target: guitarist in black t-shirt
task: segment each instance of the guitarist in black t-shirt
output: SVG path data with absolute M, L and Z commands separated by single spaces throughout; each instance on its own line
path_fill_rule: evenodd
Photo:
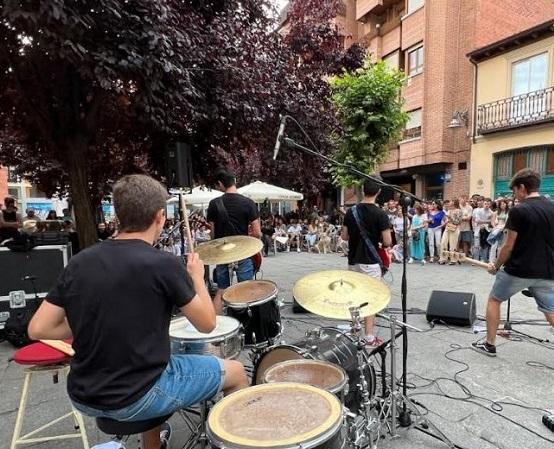
M 212 229 L 214 239 L 236 235 L 249 235 L 260 239 L 262 235 L 258 209 L 255 203 L 250 199 L 240 194 L 237 189 L 235 175 L 221 168 L 216 174 L 217 188 L 225 193 L 221 197 L 210 201 L 207 213 L 207 219 Z M 228 265 L 217 265 L 215 272 L 218 289 L 214 299 L 214 306 L 217 312 L 221 312 L 222 306 L 221 300 L 224 290 L 229 287 L 231 283 Z M 254 279 L 254 263 L 251 257 L 237 262 L 236 269 L 235 267 L 238 282 Z
M 169 324 L 174 307 L 178 307 L 199 332 L 211 332 L 216 324 L 216 315 L 204 281 L 204 266 L 197 253 L 189 254 L 186 269 L 178 257 L 152 247 L 164 227 L 167 192 L 161 184 L 146 175 L 130 175 L 122 178 L 114 185 L 113 196 L 115 209 L 120 225 L 118 236 L 83 250 L 73 257 L 29 324 L 28 333 L 32 339 L 73 339 L 74 354 L 67 385 L 68 394 L 76 409 L 91 417 L 104 417 L 122 421 L 139 421 L 167 415 L 214 396 L 222 389 L 226 394 L 249 385 L 241 362 L 204 355 L 170 354 Z M 160 449 L 160 428 L 143 433 L 144 449 Z
M 488 271 L 496 277 L 487 305 L 486 313 L 487 333 L 486 339 L 471 344 L 476 350 L 490 356 L 496 356 L 495 340 L 500 318 L 500 305 L 518 292 L 528 288 L 535 300 L 540 311 L 544 313 L 554 336 L 554 203 L 540 196 L 539 191 L 542 177 L 535 171 L 527 168 L 517 172 L 509 184 L 519 204 L 510 210 L 505 226 L 507 236 L 495 263 L 490 264 Z

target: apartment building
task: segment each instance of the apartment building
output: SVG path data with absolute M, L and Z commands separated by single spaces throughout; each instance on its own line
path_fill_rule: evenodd
M 336 20 L 346 47 L 357 41 L 365 45 L 372 56 L 406 73 L 407 80 L 402 92 L 405 102 L 404 108 L 411 116 L 401 141 L 391 147 L 389 158 L 379 169 L 385 180 L 399 185 L 423 198 L 450 198 L 463 194 L 475 193 L 470 188 L 470 175 L 473 171 L 471 153 L 474 126 L 473 113 L 473 89 L 475 70 L 466 55 L 472 51 L 543 22 L 554 16 L 554 3 L 549 0 L 535 0 L 527 2 L 514 0 L 344 0 L 344 7 Z M 283 17 L 283 29 L 286 33 L 286 17 Z M 354 199 L 344 197 L 346 203 Z
M 541 193 L 554 196 L 554 14 L 551 20 L 473 51 L 468 55 L 471 62 L 475 64 L 475 100 L 474 109 L 476 118 L 471 158 L 470 190 L 492 198 L 512 193 L 507 185 L 514 173 L 525 167 L 531 167 L 542 174 Z
M 0 202 L 3 202 L 3 200 L 8 194 L 8 169 L 4 167 L 0 166 Z

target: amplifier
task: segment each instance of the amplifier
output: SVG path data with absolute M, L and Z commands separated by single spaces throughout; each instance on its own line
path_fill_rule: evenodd
M 26 252 L 12 251 L 5 247 L 0 247 L 0 295 L 0 329 L 4 328 L 5 323 L 9 318 L 11 314 L 23 312 L 30 307 L 34 309 L 37 305 L 37 299 L 43 298 L 54 285 L 62 271 L 67 264 L 71 255 L 70 245 L 45 245 L 35 247 L 31 250 Z
M 437 321 L 441 321 L 445 323 L 461 326 L 472 326 L 476 319 L 476 302 L 474 293 L 464 292 L 459 292 L 439 291 L 433 290 L 427 308 L 426 317 L 428 322 Z

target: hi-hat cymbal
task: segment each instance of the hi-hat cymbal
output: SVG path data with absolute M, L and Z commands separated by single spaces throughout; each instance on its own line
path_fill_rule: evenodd
M 206 265 L 227 264 L 245 259 L 254 255 L 262 250 L 263 246 L 263 242 L 259 239 L 253 237 L 237 235 L 237 236 L 224 237 L 200 244 L 196 246 L 195 250 Z
M 315 314 L 326 318 L 350 320 L 351 318 L 349 307 L 361 305 L 367 301 L 368 305 L 360 309 L 360 315 L 363 317 L 376 314 L 385 308 L 390 301 L 391 295 L 388 286 L 379 280 L 362 273 L 344 270 L 330 270 L 308 274 L 294 284 L 293 294 L 295 299 L 302 307 Z

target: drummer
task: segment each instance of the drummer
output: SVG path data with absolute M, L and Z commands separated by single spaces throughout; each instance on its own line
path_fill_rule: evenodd
M 31 321 L 28 330 L 31 339 L 72 339 L 75 351 L 67 384 L 68 394 L 76 409 L 91 417 L 105 417 L 121 421 L 145 420 L 165 415 L 212 397 L 222 390 L 227 393 L 249 386 L 243 366 L 240 362 L 199 355 L 170 355 L 169 327 L 172 310 L 176 305 L 200 332 L 210 332 L 215 328 L 216 316 L 212 302 L 204 283 L 204 267 L 196 252 L 189 255 L 186 271 L 179 257 L 157 250 L 152 246 L 161 233 L 165 220 L 166 191 L 160 183 L 145 175 L 130 175 L 122 178 L 115 184 L 113 192 L 115 211 L 120 224 L 120 232 L 116 238 L 104 241 L 82 251 L 71 260 Z M 143 434 L 144 449 L 158 449 L 165 446 L 160 437 L 160 427 Z M 171 430 L 166 425 L 165 435 Z
M 221 168 L 215 173 L 216 187 L 225 193 L 220 197 L 211 200 L 208 207 L 207 216 L 215 239 L 237 235 L 252 236 L 260 239 L 262 235 L 258 209 L 252 200 L 238 193 L 235 175 Z M 218 290 L 214 299 L 215 310 L 220 313 L 222 309 L 222 296 L 225 289 L 230 286 L 231 282 L 228 265 L 217 265 L 215 273 Z M 251 257 L 237 262 L 236 272 L 238 283 L 254 279 L 254 264 Z

